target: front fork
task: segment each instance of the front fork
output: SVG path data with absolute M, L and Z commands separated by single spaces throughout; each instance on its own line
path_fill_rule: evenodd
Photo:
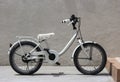
M 86 51 L 86 50 L 83 45 L 84 43 L 85 42 L 79 39 L 78 41 L 81 46 L 82 49 L 84 53 L 87 57 L 89 56 L 87 52 Z
M 80 45 L 82 50 L 83 50 L 83 52 L 87 57 L 89 60 L 92 60 L 92 51 L 93 49 L 91 45 L 90 50 L 89 54 L 88 55 L 87 50 L 88 49 L 85 49 L 83 45 L 84 45 L 84 41 L 83 41 L 79 39 L 78 41 Z

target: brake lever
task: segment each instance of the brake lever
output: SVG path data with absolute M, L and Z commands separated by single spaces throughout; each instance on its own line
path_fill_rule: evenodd
M 72 21 L 67 24 L 68 26 L 74 22 L 75 21 Z

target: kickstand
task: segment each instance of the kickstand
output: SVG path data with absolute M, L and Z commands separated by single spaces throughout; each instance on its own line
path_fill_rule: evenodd
M 60 66 L 61 64 L 58 62 L 55 63 L 55 64 Z

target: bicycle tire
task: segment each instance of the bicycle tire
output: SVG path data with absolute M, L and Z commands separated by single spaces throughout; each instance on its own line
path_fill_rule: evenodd
M 85 49 L 86 48 L 90 46 L 91 46 L 97 49 L 101 54 L 102 60 L 98 68 L 95 69 L 91 71 L 92 70 L 88 70 L 84 68 L 81 66 L 82 64 L 81 65 L 78 59 L 79 53 L 81 53 L 82 49 L 80 45 L 75 52 L 74 57 L 73 61 L 74 59 L 74 64 L 75 66 L 78 70 L 79 71 L 84 74 L 87 75 L 95 75 L 102 71 L 104 68 L 106 64 L 107 58 L 105 50 L 98 44 L 96 43 L 87 43 L 83 45 Z M 80 59 L 80 58 L 79 57 L 79 59 Z M 99 59 L 99 58 L 98 57 L 98 59 Z M 81 61 L 81 63 L 82 63 L 82 62 Z M 85 62 L 84 61 L 84 63 L 85 63 Z M 84 67 L 85 67 L 85 66 L 84 65 Z M 87 69 L 87 66 L 86 67 Z M 89 69 L 89 68 L 88 67 L 88 69 Z
M 32 69 L 28 71 L 21 69 L 17 66 L 14 60 L 15 52 L 16 50 L 20 48 L 20 44 L 18 42 L 17 44 L 12 47 L 14 48 L 12 48 L 9 56 L 9 60 L 10 64 L 13 69 L 13 70 L 22 75 L 30 75 L 34 73 L 39 70 L 40 66 L 41 67 L 43 59 L 42 61 L 42 59 L 38 60 L 40 61 L 36 63 L 38 64 Z M 33 47 L 33 48 L 37 45 L 35 43 L 28 41 L 21 41 L 21 46 L 27 46 L 25 45 Z M 36 51 L 40 51 L 40 48 L 36 48 Z

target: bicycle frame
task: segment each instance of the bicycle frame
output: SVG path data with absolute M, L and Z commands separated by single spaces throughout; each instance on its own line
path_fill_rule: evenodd
M 76 31 L 76 32 L 72 37 L 64 48 L 59 52 L 59 56 L 63 55 L 71 46 L 75 40 L 78 34 L 78 31 Z

